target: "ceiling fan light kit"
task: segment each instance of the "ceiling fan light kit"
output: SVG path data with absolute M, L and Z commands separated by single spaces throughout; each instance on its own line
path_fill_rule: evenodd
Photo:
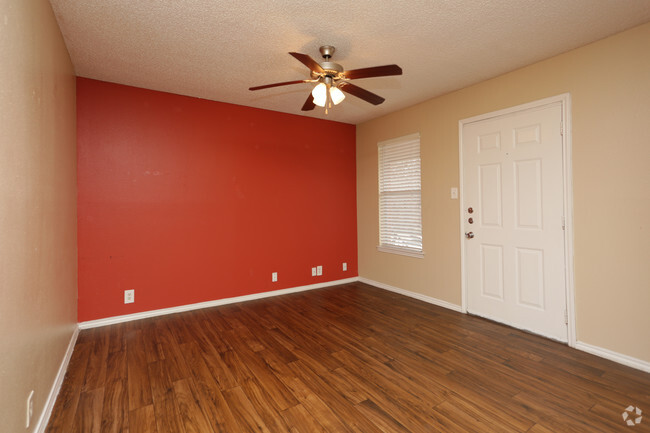
M 337 105 L 345 99 L 345 94 L 337 87 L 333 87 L 331 88 L 330 89 L 330 96 L 332 101 L 334 105 Z
M 318 83 L 314 88 L 311 93 L 313 97 L 314 104 L 321 107 L 325 107 L 327 99 L 327 88 L 325 83 Z
M 315 105 L 326 108 L 326 114 L 327 112 L 327 108 L 331 108 L 331 104 L 337 105 L 345 99 L 345 95 L 343 93 L 338 87 L 332 86 L 332 80 L 330 77 L 326 76 L 324 80 L 315 86 L 311 93 L 313 97 L 313 101 Z
M 324 107 L 326 115 L 329 108 L 342 102 L 345 98 L 344 92 L 350 94 L 374 105 L 382 104 L 385 99 L 356 85 L 348 82 L 354 79 L 398 75 L 402 75 L 402 69 L 394 64 L 346 71 L 341 65 L 330 61 L 336 47 L 325 45 L 319 49 L 324 61 L 319 63 L 306 54 L 292 52 L 288 53 L 309 68 L 311 72 L 311 79 L 290 81 L 259 86 L 249 87 L 252 91 L 281 86 L 302 83 L 318 83 L 314 88 L 303 105 L 302 111 L 311 111 L 317 106 Z

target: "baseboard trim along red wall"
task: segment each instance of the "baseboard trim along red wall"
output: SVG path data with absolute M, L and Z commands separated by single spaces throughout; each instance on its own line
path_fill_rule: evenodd
M 78 324 L 79 329 L 88 329 L 154 317 L 208 308 L 216 307 L 236 303 L 252 301 L 266 298 L 319 289 L 339 285 L 353 283 L 359 281 L 359 277 L 352 277 L 346 279 L 331 281 L 304 286 L 283 289 L 252 294 L 235 297 L 178 306 L 163 309 L 159 309 L 125 315 L 108 317 L 106 318 L 82 322 Z
M 79 318 L 82 322 L 357 277 L 355 126 L 86 79 L 77 78 Z M 135 303 L 124 304 L 124 290 L 135 290 Z M 323 266 L 321 276 L 312 276 L 312 267 Z M 278 282 L 271 281 L 276 271 Z

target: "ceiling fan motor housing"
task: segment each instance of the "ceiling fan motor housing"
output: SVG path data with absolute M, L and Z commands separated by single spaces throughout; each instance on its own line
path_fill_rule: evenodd
M 323 75 L 338 79 L 340 74 L 344 72 L 343 67 L 339 64 L 332 62 L 327 61 L 319 63 L 319 64 L 324 71 L 324 74 L 320 74 L 312 72 L 312 77 L 315 78 L 319 76 L 323 76 Z
M 333 55 L 336 50 L 334 46 L 324 45 L 319 48 L 320 53 L 325 60 L 324 62 L 320 62 L 319 64 L 324 71 L 324 76 L 330 76 L 335 79 L 339 79 L 341 74 L 344 72 L 344 68 L 340 64 L 333 62 L 328 61 Z M 320 75 L 312 73 L 313 79 Z M 323 76 L 321 73 L 320 76 Z

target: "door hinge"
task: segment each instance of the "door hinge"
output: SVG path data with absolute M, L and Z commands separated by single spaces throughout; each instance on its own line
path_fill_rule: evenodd
M 563 121 L 561 121 L 560 126 L 560 135 L 563 136 L 564 134 Z
M 566 325 L 568 325 L 568 312 L 565 308 L 564 313 L 565 326 Z
M 565 230 L 566 224 L 565 218 L 566 217 L 562 216 L 562 221 L 561 219 L 562 226 L 562 230 Z

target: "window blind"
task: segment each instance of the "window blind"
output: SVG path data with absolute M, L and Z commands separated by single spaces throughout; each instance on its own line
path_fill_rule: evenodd
M 422 252 L 421 184 L 420 140 L 418 135 L 402 138 L 379 144 L 379 205 L 380 247 L 385 247 L 416 252 Z

